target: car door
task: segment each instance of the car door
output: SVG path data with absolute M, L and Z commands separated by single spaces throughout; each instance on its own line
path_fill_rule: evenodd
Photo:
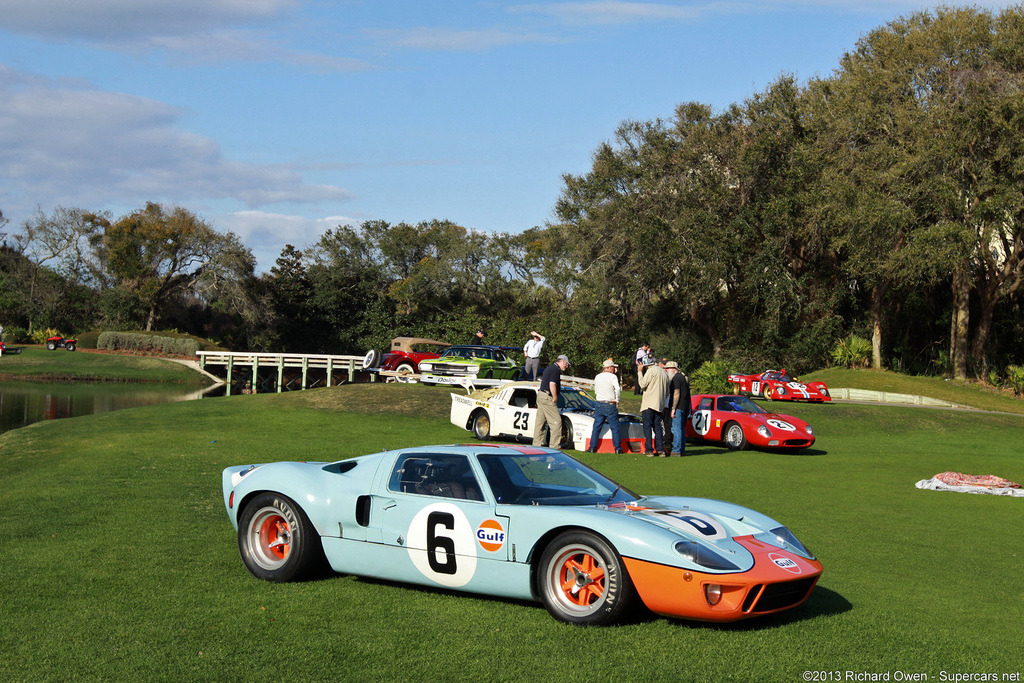
M 699 399 L 698 403 L 694 410 L 688 428 L 688 436 L 692 436 L 698 438 L 715 440 L 720 439 L 721 425 L 720 419 L 716 427 L 714 417 L 714 396 L 704 396 Z
M 505 389 L 498 395 L 497 400 L 492 403 L 495 427 L 493 431 L 498 434 L 516 437 L 522 439 L 532 439 L 534 431 L 536 415 L 536 388 L 519 386 Z
M 391 575 L 401 580 L 460 589 L 473 581 L 483 560 L 507 560 L 509 519 L 495 514 L 494 506 L 466 454 L 424 453 L 419 451 L 398 455 L 385 488 L 377 498 L 381 543 L 407 550 L 398 567 L 391 568 Z

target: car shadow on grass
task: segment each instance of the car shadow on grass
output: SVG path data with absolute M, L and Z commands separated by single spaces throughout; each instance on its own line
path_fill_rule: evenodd
M 637 625 L 665 620 L 685 627 L 740 631 L 752 631 L 778 627 L 819 617 L 836 615 L 852 610 L 852 604 L 836 592 L 817 585 L 808 600 L 798 607 L 781 612 L 727 623 L 706 622 L 659 616 L 651 612 L 640 602 L 621 622 L 609 627 Z M 453 596 L 462 599 L 521 606 L 538 610 L 539 614 L 547 614 L 542 602 L 472 593 L 438 587 L 425 586 L 362 576 L 334 574 L 335 577 L 346 576 L 357 582 L 371 585 L 392 587 L 398 590 L 414 591 L 421 594 Z

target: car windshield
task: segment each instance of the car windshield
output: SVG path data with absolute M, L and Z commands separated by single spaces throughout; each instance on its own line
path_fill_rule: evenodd
M 558 393 L 558 408 L 560 412 L 570 411 L 592 411 L 596 409 L 595 401 L 583 392 L 578 389 L 569 387 L 564 387 Z
M 716 409 L 720 411 L 735 412 L 740 412 L 758 414 L 762 414 L 766 412 L 755 403 L 745 396 L 722 396 L 717 399 Z
M 484 454 L 479 456 L 479 461 L 498 504 L 555 506 L 562 505 L 593 505 L 630 502 L 638 499 L 635 494 L 569 456 L 558 452 L 537 451 L 533 454 L 511 455 Z
M 480 347 L 469 347 L 464 346 L 460 347 L 450 347 L 443 353 L 441 359 L 461 358 L 470 359 L 493 359 L 493 350 Z

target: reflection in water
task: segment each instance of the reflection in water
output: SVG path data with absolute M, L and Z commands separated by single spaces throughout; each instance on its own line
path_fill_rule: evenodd
M 120 383 L 80 383 L 70 384 L 31 382 L 0 382 L 0 433 L 40 421 L 96 414 L 130 408 L 198 398 L 202 397 L 202 390 L 193 385 Z

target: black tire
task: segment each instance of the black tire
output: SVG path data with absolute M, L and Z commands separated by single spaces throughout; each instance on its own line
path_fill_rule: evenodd
M 483 411 L 479 411 L 472 417 L 472 430 L 476 438 L 480 440 L 485 440 L 490 438 L 490 420 L 488 414 Z
M 486 373 L 484 378 L 489 380 L 494 378 L 493 377 L 493 371 L 489 370 Z
M 48 341 L 46 346 L 48 350 L 52 351 L 56 349 L 57 348 L 57 344 L 56 343 L 52 341 Z
M 570 420 L 563 416 L 562 418 L 561 441 L 559 448 L 564 449 L 574 449 L 575 445 L 573 438 L 572 424 Z
M 66 350 L 72 352 L 76 350 L 76 344 L 72 342 L 68 342 L 65 346 Z
M 274 582 L 285 582 L 299 580 L 323 571 L 326 562 L 321 541 L 315 529 L 303 511 L 290 499 L 280 494 L 264 493 L 257 496 L 247 504 L 239 519 L 238 542 L 243 563 L 249 572 L 257 578 Z
M 637 595 L 621 558 L 614 548 L 598 535 L 585 531 L 567 531 L 555 538 L 542 552 L 536 572 L 538 593 L 546 609 L 557 621 L 584 626 L 600 626 L 614 624 L 624 619 L 632 610 L 637 601 Z
M 371 349 L 364 357 L 362 367 L 365 370 L 379 367 L 382 361 L 382 353 L 375 349 Z
M 729 449 L 735 451 L 745 450 L 748 444 L 741 425 L 736 422 L 730 421 L 724 427 L 722 433 L 722 440 Z

